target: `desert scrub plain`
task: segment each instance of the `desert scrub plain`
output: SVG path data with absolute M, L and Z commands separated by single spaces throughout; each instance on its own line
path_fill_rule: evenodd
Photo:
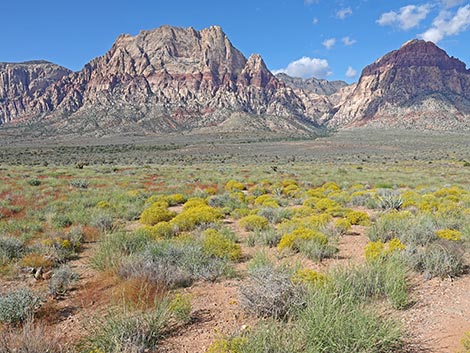
M 120 152 L 110 165 L 52 149 L 49 153 L 27 166 L 30 157 L 20 158 L 31 151 L 15 147 L 19 153 L 11 164 L 4 158 L 0 171 L 0 352 L 61 352 L 94 353 L 135 352 L 200 352 L 223 353 L 254 352 L 468 352 L 470 348 L 468 252 L 470 237 L 470 168 L 466 160 L 468 148 L 462 136 L 443 140 L 419 136 L 418 143 L 405 133 L 394 136 L 389 145 L 351 133 L 347 146 L 336 137 L 313 141 L 236 142 L 246 156 L 231 157 L 216 147 L 221 158 L 210 162 L 206 142 L 186 146 L 166 162 L 161 159 L 170 149 L 153 150 L 144 161 L 118 163 L 122 155 L 138 153 L 139 148 Z M 102 152 L 123 146 L 97 146 L 96 158 Z

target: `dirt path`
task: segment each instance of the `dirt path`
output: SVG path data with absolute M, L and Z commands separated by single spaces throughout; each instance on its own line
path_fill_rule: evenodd
M 409 333 L 413 336 L 413 340 L 422 343 L 429 353 L 454 353 L 458 352 L 462 349 L 461 340 L 466 332 L 470 332 L 470 276 L 466 275 L 462 277 L 452 280 L 448 279 L 444 280 L 438 279 L 426 280 L 419 276 L 415 278 L 415 287 L 412 294 L 416 304 L 412 307 L 402 313 L 402 319 Z

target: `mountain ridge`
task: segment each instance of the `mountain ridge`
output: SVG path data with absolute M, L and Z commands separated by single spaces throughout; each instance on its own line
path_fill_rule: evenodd
M 85 64 L 82 70 L 75 72 L 46 61 L 34 60 L 23 63 L 0 63 L 0 125 L 44 124 L 57 133 L 102 135 L 115 134 L 135 134 L 142 135 L 184 131 L 265 131 L 315 136 L 322 128 L 345 128 L 359 126 L 393 127 L 397 126 L 424 129 L 470 128 L 470 72 L 463 63 L 432 43 L 419 40 L 410 41 L 364 68 L 357 83 L 349 85 L 342 81 L 294 78 L 284 74 L 273 75 L 259 54 L 253 54 L 247 58 L 234 47 L 219 25 L 197 31 L 193 28 L 163 26 L 152 30 L 144 30 L 135 35 L 121 34 L 107 52 Z

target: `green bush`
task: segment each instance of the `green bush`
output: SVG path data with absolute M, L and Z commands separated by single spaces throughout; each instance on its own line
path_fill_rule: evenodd
M 34 312 L 40 307 L 40 298 L 29 289 L 25 287 L 23 287 L 13 291 L 0 295 L 0 322 L 16 324 L 21 323 L 28 319 L 32 319 Z
M 65 295 L 71 288 L 74 283 L 79 279 L 79 275 L 67 266 L 64 265 L 54 270 L 52 276 L 49 282 L 49 292 L 52 296 L 56 297 L 60 297 Z

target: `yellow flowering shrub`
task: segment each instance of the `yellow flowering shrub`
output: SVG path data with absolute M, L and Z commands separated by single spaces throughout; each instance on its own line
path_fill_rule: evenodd
M 292 282 L 296 284 L 304 284 L 318 286 L 323 286 L 328 280 L 328 276 L 319 272 L 315 271 L 311 269 L 298 269 L 294 274 L 292 277 Z
M 154 203 L 151 207 L 148 208 L 143 211 L 140 217 L 140 223 L 152 226 L 160 222 L 166 221 L 170 221 L 174 217 L 176 216 L 176 213 L 171 211 L 166 208 L 158 206 L 158 203 Z
M 209 347 L 205 353 L 244 353 L 244 348 L 247 342 L 247 339 L 243 337 L 234 337 L 228 339 L 222 338 L 215 340 Z
M 293 185 L 297 186 L 297 182 L 295 180 L 291 179 L 284 179 L 281 183 L 283 187 L 287 187 Z
M 191 208 L 205 206 L 207 205 L 207 200 L 202 198 L 200 198 L 194 197 L 196 198 L 191 198 L 186 201 L 183 206 L 183 210 L 187 210 Z
M 306 220 L 306 223 L 309 227 L 317 229 L 327 225 L 332 219 L 332 216 L 326 213 L 322 213 L 324 214 L 317 214 L 309 216 Z
M 301 206 L 292 209 L 294 213 L 295 216 L 300 217 L 307 217 L 313 214 L 313 209 L 307 206 Z
M 225 184 L 224 189 L 228 191 L 240 191 L 245 190 L 245 185 L 242 183 L 235 180 L 230 180 Z
M 96 207 L 103 209 L 110 208 L 111 206 L 111 204 L 107 201 L 101 200 L 103 201 L 99 201 L 96 205 Z
M 180 231 L 188 231 L 194 229 L 196 226 L 204 224 L 213 223 L 223 218 L 223 214 L 218 210 L 214 208 L 207 205 L 199 205 L 201 206 L 191 207 L 186 209 L 171 220 L 170 224 L 175 227 Z
M 208 254 L 216 257 L 223 258 L 227 258 L 233 261 L 239 260 L 242 254 L 240 245 L 227 238 L 227 237 L 217 231 L 213 229 L 209 229 L 204 233 L 203 244 L 203 250 Z
M 369 215 L 365 212 L 361 211 L 352 210 L 348 212 L 347 211 L 346 218 L 352 225 L 371 226 L 369 225 L 371 224 Z
M 341 188 L 334 182 L 328 182 L 324 184 L 320 187 L 325 191 L 341 191 Z
M 279 251 L 286 249 L 298 250 L 298 242 L 300 241 L 313 240 L 319 243 L 324 245 L 328 243 L 328 238 L 323 233 L 304 227 L 300 227 L 289 233 L 283 235 L 277 247 Z
M 258 197 L 254 200 L 254 204 L 266 207 L 270 207 L 275 208 L 279 207 L 279 204 L 272 196 L 265 194 Z
M 341 233 L 339 234 L 347 234 L 351 229 L 351 224 L 348 219 L 343 218 L 339 218 L 341 219 L 337 219 L 334 223 L 335 228 Z
M 151 236 L 158 239 L 171 237 L 175 234 L 173 227 L 169 222 L 164 221 L 156 224 L 154 226 L 146 225 L 141 228 L 142 230 Z
M 185 203 L 186 199 L 186 198 L 183 194 L 177 193 L 179 194 L 174 194 L 166 196 L 165 199 L 169 204 L 171 206 L 173 206 Z
M 268 219 L 262 216 L 256 215 L 249 215 L 240 219 L 239 223 L 241 227 L 248 231 L 261 230 L 268 228 L 269 224 L 269 223 Z
M 459 231 L 451 229 L 440 229 L 435 232 L 436 235 L 440 238 L 453 241 L 460 241 L 462 237 L 462 233 Z
M 301 190 L 300 189 L 296 184 L 291 184 L 283 188 L 283 194 L 290 197 L 294 197 L 298 196 Z
M 371 261 L 384 258 L 389 255 L 395 252 L 404 250 L 406 247 L 399 239 L 395 238 L 386 243 L 379 241 L 374 242 L 370 242 L 366 245 L 365 252 L 365 256 L 366 260 Z
M 323 198 L 319 200 L 315 203 L 315 207 L 318 211 L 323 212 L 332 212 L 332 211 L 340 209 L 341 207 L 337 202 L 328 198 Z

